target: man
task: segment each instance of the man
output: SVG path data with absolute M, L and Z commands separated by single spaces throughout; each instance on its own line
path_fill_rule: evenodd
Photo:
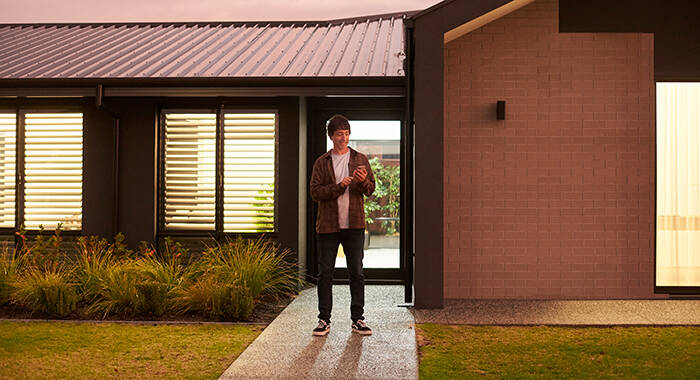
M 350 123 L 343 115 L 335 115 L 326 122 L 327 133 L 333 144 L 333 148 L 318 158 L 314 164 L 310 184 L 311 197 L 318 203 L 318 212 L 316 222 L 317 239 L 319 250 L 320 272 L 318 282 L 318 325 L 313 331 L 313 335 L 324 336 L 329 333 L 332 304 L 332 283 L 338 247 L 341 243 L 345 254 L 350 279 L 352 331 L 362 335 L 371 335 L 372 331 L 364 321 L 364 276 L 362 267 L 365 223 L 364 204 L 364 196 L 370 196 L 375 190 L 375 180 L 366 156 L 348 147 L 350 132 Z

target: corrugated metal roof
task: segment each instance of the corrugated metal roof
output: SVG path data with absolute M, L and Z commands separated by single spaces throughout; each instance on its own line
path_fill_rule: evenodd
M 324 22 L 230 23 L 106 24 L 64 24 L 0 25 L 0 79 L 71 78 L 178 78 L 200 77 L 205 78 L 228 77 L 390 77 L 403 76 L 404 42 L 403 23 L 404 15 L 395 14 Z

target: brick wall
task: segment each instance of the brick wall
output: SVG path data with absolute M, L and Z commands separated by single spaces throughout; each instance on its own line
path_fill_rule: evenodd
M 445 259 L 445 298 L 538 298 L 570 299 L 651 298 L 653 294 L 654 172 L 654 123 L 653 36 L 649 34 L 559 34 L 557 0 L 540 0 L 445 45 Z M 506 121 L 496 121 L 496 100 L 506 100 Z

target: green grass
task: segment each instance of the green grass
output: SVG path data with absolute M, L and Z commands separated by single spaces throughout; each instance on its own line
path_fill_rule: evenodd
M 417 329 L 419 346 L 421 379 L 558 378 L 577 379 L 624 378 L 649 379 L 698 379 L 700 375 L 700 327 L 624 327 L 602 328 L 457 326 L 422 324 Z
M 139 325 L 44 322 L 0 322 L 0 379 L 99 379 L 108 378 L 131 379 L 156 379 L 167 378 L 190 379 L 216 379 L 262 331 L 262 326 L 246 325 Z

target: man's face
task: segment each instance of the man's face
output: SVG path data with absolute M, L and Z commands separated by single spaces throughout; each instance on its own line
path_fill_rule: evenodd
M 336 130 L 330 137 L 336 150 L 344 150 L 347 146 L 349 141 L 350 131 L 348 130 Z

